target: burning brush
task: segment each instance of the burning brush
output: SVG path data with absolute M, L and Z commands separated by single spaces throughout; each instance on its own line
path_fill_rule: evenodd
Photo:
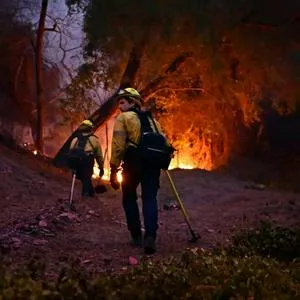
M 103 193 L 107 191 L 107 189 L 105 185 L 98 182 L 94 189 L 96 193 Z M 103 177 L 99 180 L 109 181 L 110 176 L 110 172 L 109 168 L 104 168 L 104 173 Z M 99 169 L 97 163 L 95 163 L 93 171 L 93 178 L 95 179 L 99 179 L 98 173 L 99 175 Z M 118 182 L 121 183 L 123 178 L 122 179 L 122 174 L 121 169 L 117 174 L 118 178 Z

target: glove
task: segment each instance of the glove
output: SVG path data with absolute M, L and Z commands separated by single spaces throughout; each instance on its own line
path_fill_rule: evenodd
M 120 184 L 117 179 L 117 176 L 118 168 L 112 165 L 111 166 L 110 179 L 110 183 L 112 187 L 114 190 L 118 190 L 120 188 Z
M 169 147 L 169 151 L 171 158 L 174 158 L 175 154 L 173 153 L 177 151 L 176 150 L 171 144 Z
M 102 168 L 104 167 L 100 168 L 99 173 L 99 177 L 102 178 L 104 174 L 104 168 Z

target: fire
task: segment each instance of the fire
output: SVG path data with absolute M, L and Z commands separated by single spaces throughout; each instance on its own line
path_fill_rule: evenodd
M 25 149 L 30 152 L 34 154 L 34 155 L 38 155 L 38 152 L 35 148 L 34 150 L 34 145 L 27 143 L 23 143 L 23 145 L 24 149 Z
M 178 168 L 181 169 L 193 169 L 195 168 L 192 164 L 178 163 L 180 164 L 172 163 L 171 164 L 169 168 L 170 169 Z
M 170 164 L 169 169 L 173 169 L 177 168 L 182 169 L 192 169 L 196 168 L 196 166 L 193 159 L 192 155 L 187 155 L 189 154 L 179 156 L 175 154 L 175 156 L 172 160 Z
M 95 163 L 93 169 L 93 173 L 92 177 L 95 178 L 99 178 L 99 172 L 100 170 L 97 164 L 98 163 Z M 109 168 L 104 168 L 104 174 L 102 178 L 104 180 L 108 181 L 110 177 L 110 172 Z M 122 179 L 122 174 L 120 170 L 117 174 L 118 183 L 119 181 L 121 184 L 123 177 Z
M 171 162 L 169 169 L 173 169 L 177 168 L 182 169 L 192 169 L 196 168 L 192 161 L 192 157 L 187 156 L 181 161 L 174 159 Z M 99 169 L 97 163 L 95 163 L 93 170 L 93 178 L 99 178 Z M 102 178 L 104 180 L 108 181 L 110 177 L 110 172 L 109 168 L 104 168 L 104 174 Z M 118 183 L 119 182 L 121 183 L 123 179 L 122 173 L 120 170 L 117 174 Z
M 92 177 L 94 178 L 98 178 L 99 176 L 100 169 L 99 169 L 97 164 L 95 163 L 94 167 L 93 168 L 93 173 Z M 104 168 L 104 174 L 102 178 L 104 180 L 109 180 L 109 170 L 108 168 Z
M 119 183 L 121 183 L 123 179 L 122 173 L 119 171 L 117 174 L 117 179 Z
M 185 169 L 189 170 L 194 169 L 198 167 L 197 163 L 193 157 L 192 153 L 185 149 L 184 154 L 182 150 L 179 156 L 179 152 L 176 152 L 175 155 L 170 164 L 169 169 L 173 169 L 177 168 L 181 169 Z M 108 181 L 110 177 L 110 171 L 109 167 L 105 167 L 107 168 L 104 168 L 104 174 L 102 178 L 104 180 Z M 99 178 L 99 169 L 97 164 L 96 161 L 93 170 L 93 178 Z M 120 170 L 117 174 L 117 178 L 119 183 L 121 183 L 123 179 L 122 175 L 122 171 Z M 110 163 L 106 162 L 106 166 Z
M 178 154 L 173 158 L 170 164 L 169 169 L 173 169 L 177 168 L 182 169 L 186 169 L 188 170 L 197 168 L 197 165 L 191 154 L 192 153 L 186 152 L 185 154 L 181 153 L 180 158 Z M 95 163 L 93 170 L 93 178 L 99 178 L 99 171 L 100 171 L 96 162 Z M 108 168 L 104 168 L 104 174 L 102 178 L 104 180 L 108 181 L 110 177 L 110 169 Z M 117 178 L 119 183 L 121 183 L 123 179 L 122 175 L 122 171 L 120 170 L 117 174 Z

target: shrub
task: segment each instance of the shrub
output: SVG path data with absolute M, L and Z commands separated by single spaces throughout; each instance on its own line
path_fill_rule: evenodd
M 0 274 L 0 299 L 36 299 L 49 300 L 72 299 L 106 299 L 115 300 L 119 299 L 154 300 L 166 299 L 171 300 L 184 299 L 297 299 L 300 295 L 300 262 L 296 259 L 299 255 L 299 236 L 296 231 L 279 227 L 263 222 L 258 229 L 242 233 L 233 238 L 233 246 L 226 249 L 218 248 L 211 250 L 206 250 L 199 248 L 189 249 L 179 258 L 171 257 L 167 260 L 156 262 L 147 260 L 123 274 L 102 274 L 94 279 L 89 278 L 88 274 L 75 263 L 71 264 L 67 269 L 62 270 L 56 281 L 49 281 L 42 275 L 45 269 L 43 264 L 37 261 L 30 262 L 26 272 L 20 273 L 13 273 L 3 268 Z
M 295 230 L 278 226 L 274 224 L 267 222 L 262 221 L 258 228 L 251 230 L 242 232 L 233 237 L 232 242 L 230 249 L 231 252 L 239 255 L 250 254 L 259 254 L 265 256 L 269 256 L 281 260 L 290 261 L 294 259 L 300 258 L 300 229 Z
M 114 275 L 102 275 L 90 281 L 84 272 L 72 268 L 62 273 L 57 282 L 48 282 L 42 279 L 34 279 L 28 274 L 21 275 L 4 272 L 1 278 L 2 299 L 101 299 L 171 299 L 247 299 L 251 298 L 258 299 L 295 299 L 300 294 L 300 278 L 299 265 L 295 262 L 288 265 L 270 258 L 263 258 L 259 256 L 253 256 L 235 257 L 224 251 L 208 251 L 201 249 L 190 249 L 179 259 L 171 258 L 167 261 L 156 263 L 148 261 L 124 274 Z

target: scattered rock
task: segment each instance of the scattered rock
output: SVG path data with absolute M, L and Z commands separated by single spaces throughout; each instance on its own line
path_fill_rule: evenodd
M 50 232 L 44 232 L 43 234 L 48 237 L 54 237 L 55 235 L 55 234 L 49 231 Z
M 42 219 L 43 220 L 39 221 L 38 225 L 41 227 L 47 227 L 48 225 L 46 221 Z
M 87 259 L 80 262 L 82 263 L 80 264 L 85 265 L 92 262 L 92 260 L 91 259 Z
M 139 262 L 138 261 L 135 257 L 131 256 L 130 255 L 128 261 L 129 265 L 138 265 Z
M 170 202 L 172 203 L 167 203 L 163 205 L 163 209 L 166 210 L 179 210 L 180 208 L 176 202 Z
M 263 184 L 251 183 L 247 184 L 244 186 L 247 190 L 248 189 L 261 190 L 265 190 L 266 188 L 267 187 Z
M 15 243 L 21 242 L 21 240 L 19 238 L 13 237 L 10 239 Z
M 13 237 L 11 239 L 12 243 L 13 241 L 12 247 L 15 249 L 17 249 L 21 247 L 22 242 L 19 238 Z
M 34 245 L 39 246 L 45 245 L 49 242 L 47 240 L 43 239 L 35 239 L 33 242 Z
M 89 209 L 88 214 L 95 217 L 100 217 L 100 214 L 96 213 L 94 210 L 90 210 Z
M 57 216 L 60 218 L 65 220 L 70 221 L 77 220 L 75 221 L 80 222 L 80 220 L 76 214 L 68 212 L 65 212 Z

